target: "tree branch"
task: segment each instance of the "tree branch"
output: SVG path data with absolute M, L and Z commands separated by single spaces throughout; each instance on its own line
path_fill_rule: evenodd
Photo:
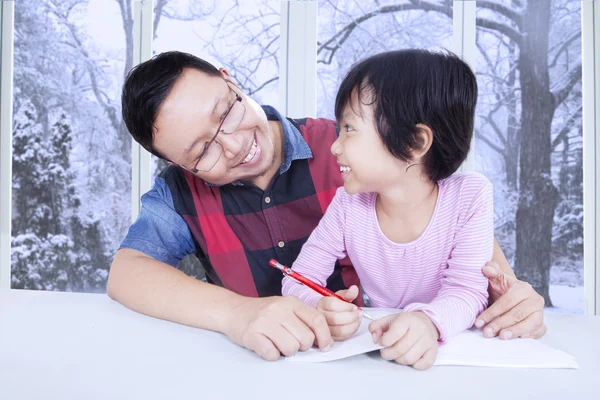
M 322 43 L 317 50 L 317 54 L 321 53 L 323 50 L 327 50 L 331 51 L 328 62 L 324 63 L 328 64 L 330 63 L 335 53 L 348 38 L 354 29 L 358 28 L 358 25 L 372 18 L 382 14 L 393 13 L 401 11 L 417 10 L 430 11 L 435 11 L 443 13 L 451 17 L 452 15 L 452 9 L 449 7 L 439 5 L 420 0 L 411 0 L 411 4 L 400 4 L 383 6 L 376 9 L 357 18 L 339 31 L 332 37 L 328 40 Z M 336 45 L 331 46 L 332 42 Z
M 581 62 L 568 72 L 567 77 L 563 86 L 557 89 L 552 92 L 555 102 L 555 107 L 558 107 L 568 96 L 571 91 L 575 85 L 581 81 L 582 77 L 582 66 Z
M 523 38 L 521 33 L 515 30 L 507 25 L 483 18 L 476 18 L 476 26 L 486 29 L 498 31 L 509 38 L 513 41 L 520 47 L 522 46 Z
M 514 10 L 501 4 L 492 1 L 484 0 L 477 0 L 476 4 L 478 8 L 483 8 L 488 9 L 504 16 L 511 20 L 519 29 L 521 28 L 522 20 L 521 14 Z
M 556 48 L 551 50 L 551 52 L 557 51 L 556 52 L 552 61 L 549 65 L 549 69 L 555 66 L 560 56 L 568 47 L 572 42 L 576 40 L 581 38 L 581 32 L 579 29 L 578 31 L 566 40 Z
M 504 156 L 504 149 L 503 149 L 496 145 L 488 139 L 483 135 L 477 135 L 477 138 L 481 140 L 493 150 L 500 154 L 500 155 Z
M 495 133 L 505 147 L 506 147 L 506 139 L 502 134 L 502 132 L 496 123 L 493 119 L 492 116 L 495 111 L 496 110 L 494 110 L 490 112 L 488 116 L 484 117 L 487 122 L 492 128 Z
M 573 113 L 566 123 L 564 125 L 562 129 L 552 142 L 552 151 L 555 151 L 556 148 L 572 128 L 575 121 L 580 119 L 582 114 L 582 107 L 581 104 L 577 111 Z
M 372 18 L 382 14 L 393 13 L 402 11 L 417 10 L 438 12 L 452 18 L 452 8 L 448 6 L 423 0 L 409 0 L 410 3 L 390 5 L 380 7 L 357 18 L 348 24 L 326 41 L 319 44 L 317 55 L 324 51 L 329 51 L 328 58 L 317 61 L 321 63 L 330 64 L 334 55 L 337 51 L 349 37 L 352 32 L 362 23 Z M 522 35 L 517 31 L 508 25 L 482 18 L 476 18 L 477 25 L 483 28 L 497 31 L 508 37 L 520 46 L 522 42 Z M 498 12 L 515 16 L 506 7 L 498 5 Z M 488 1 L 483 1 L 490 9 L 494 6 Z M 514 22 L 520 24 L 518 17 Z
M 262 84 L 256 88 L 252 90 L 248 90 L 248 95 L 252 95 L 263 89 L 265 87 L 271 83 L 272 83 L 278 80 L 279 78 L 276 76 L 266 81 Z

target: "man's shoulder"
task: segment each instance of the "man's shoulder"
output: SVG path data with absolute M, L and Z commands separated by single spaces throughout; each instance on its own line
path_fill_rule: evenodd
M 324 118 L 310 118 L 295 119 L 288 119 L 299 131 L 313 153 L 326 152 L 328 155 L 330 147 L 337 138 L 339 134 L 339 128 L 336 122 L 332 120 Z
M 316 118 L 306 117 L 304 118 L 287 118 L 291 123 L 304 134 L 305 132 L 312 133 L 337 132 L 340 131 L 336 121 L 325 118 Z
M 196 212 L 195 200 L 204 199 L 208 200 L 212 196 L 204 196 L 212 190 L 205 182 L 180 168 L 175 166 L 168 166 L 159 173 L 155 180 L 154 186 L 152 190 L 167 201 L 172 204 L 176 212 L 181 215 L 192 214 Z

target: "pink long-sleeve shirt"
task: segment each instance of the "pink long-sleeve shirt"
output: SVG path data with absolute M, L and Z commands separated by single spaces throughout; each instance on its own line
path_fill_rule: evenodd
M 336 260 L 349 256 L 355 268 L 363 288 L 373 307 L 397 308 L 406 311 L 423 311 L 439 329 L 441 343 L 452 336 L 472 326 L 478 314 L 486 308 L 488 296 L 488 281 L 480 270 L 491 258 L 493 250 L 493 192 L 491 183 L 479 173 L 457 173 L 439 182 L 438 198 L 432 218 L 423 233 L 411 243 L 395 243 L 388 239 L 379 228 L 375 207 L 376 193 L 347 194 L 343 187 L 339 188 L 324 216 L 305 244 L 292 268 L 297 272 L 324 286 L 333 269 Z M 311 306 L 315 306 L 322 296 L 286 276 L 282 284 L 282 295 L 295 295 Z

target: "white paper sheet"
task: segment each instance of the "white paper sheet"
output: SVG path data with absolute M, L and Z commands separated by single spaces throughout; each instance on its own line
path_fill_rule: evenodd
M 574 357 L 562 351 L 553 348 L 534 339 L 524 339 L 502 340 L 498 338 L 485 338 L 480 330 L 474 328 L 454 336 L 445 345 L 440 346 L 435 364 L 437 366 L 446 366 L 450 365 L 461 366 L 522 368 L 559 368 L 578 369 L 578 365 Z M 322 352 L 316 349 L 311 349 L 305 352 L 300 352 L 286 359 L 291 362 L 323 362 L 336 360 L 381 349 L 381 346 L 373 343 L 368 327 L 370 321 L 363 318 L 361 325 L 354 337 L 342 342 L 336 342 L 330 352 Z M 376 319 L 401 311 L 396 309 L 387 309 L 367 308 L 367 312 Z

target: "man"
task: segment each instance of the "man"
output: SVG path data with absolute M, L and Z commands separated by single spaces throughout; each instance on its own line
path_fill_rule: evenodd
M 327 324 L 320 313 L 293 297 L 280 297 L 282 274 L 267 264 L 271 257 L 291 266 L 307 238 L 318 223 L 342 180 L 336 163 L 329 150 L 337 135 L 335 122 L 322 119 L 285 119 L 272 107 L 259 105 L 243 93 L 227 72 L 189 54 L 170 52 L 160 54 L 134 68 L 125 81 L 122 98 L 123 118 L 134 139 L 149 151 L 173 164 L 157 177 L 154 188 L 142 197 L 142 210 L 120 247 L 112 264 L 108 284 L 108 296 L 136 311 L 159 318 L 225 334 L 234 342 L 269 360 L 317 346 L 325 352 L 333 343 Z M 543 320 L 543 299 L 526 283 L 516 279 L 496 242 L 492 262 L 482 269 L 488 278 L 491 307 L 479 316 L 475 326 L 483 327 L 486 337 L 541 337 L 546 329 Z M 337 262 L 327 287 L 352 299 L 357 293 L 346 293 L 346 289 L 359 282 L 348 258 Z M 208 283 L 191 278 L 174 267 L 185 255 L 195 253 L 205 267 Z M 339 312 L 353 310 L 351 303 Z

